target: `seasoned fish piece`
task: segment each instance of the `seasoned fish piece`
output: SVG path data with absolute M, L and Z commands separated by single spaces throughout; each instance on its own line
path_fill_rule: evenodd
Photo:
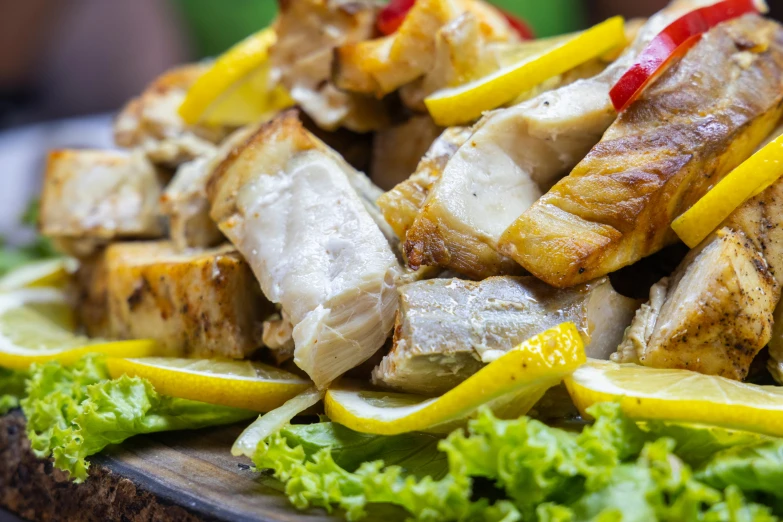
M 190 247 L 201 248 L 214 246 L 222 242 L 223 236 L 209 215 L 210 208 L 206 192 L 206 184 L 213 170 L 238 146 L 258 129 L 259 125 L 247 125 L 234 132 L 213 152 L 181 165 L 161 197 L 161 210 L 169 219 L 170 237 L 179 251 Z
M 220 243 L 223 237 L 215 224 L 209 216 L 209 204 L 206 194 L 206 184 L 210 174 L 211 157 L 201 157 L 180 165 L 174 177 L 165 190 L 161 198 L 161 211 L 169 217 L 170 236 L 177 250 L 182 251 L 191 247 L 209 247 Z
M 653 367 L 682 368 L 739 380 L 745 379 L 754 356 L 771 340 L 774 310 L 780 298 L 783 273 L 783 179 L 779 181 L 735 210 L 719 229 L 689 253 L 671 277 L 663 280 L 652 289 L 650 303 L 642 306 L 617 354 L 613 358 L 619 362 L 635 362 Z
M 414 221 L 432 186 L 439 178 L 447 162 L 464 142 L 471 136 L 471 130 L 467 127 L 453 127 L 445 130 L 432 144 L 417 166 L 416 171 L 410 177 L 379 197 L 377 203 L 384 217 L 400 240 L 404 240 L 407 232 Z
M 154 80 L 142 94 L 128 103 L 117 117 L 114 127 L 114 135 L 117 145 L 127 148 L 141 148 L 154 163 L 174 167 L 182 163 L 213 152 L 215 147 L 228 133 L 230 129 L 222 127 L 203 125 L 187 126 L 179 115 L 178 110 L 184 100 L 187 90 L 205 70 L 207 66 L 198 64 L 180 67 L 170 70 Z
M 439 182 L 435 184 L 422 210 L 409 232 L 405 248 L 411 266 L 440 265 L 475 278 L 520 272 L 518 264 L 497 252 L 499 238 L 508 226 L 555 182 L 582 159 L 616 117 L 608 93 L 611 87 L 632 63 L 636 56 L 659 31 L 694 5 L 691 1 L 675 7 L 669 7 L 651 18 L 640 30 L 632 46 L 600 74 L 539 95 L 510 108 L 491 112 L 474 127 L 474 133 L 448 163 Z
M 375 21 L 380 5 L 370 0 L 286 0 L 280 2 L 280 13 L 275 25 L 278 40 L 269 53 L 273 76 L 277 76 L 300 107 L 323 129 L 333 130 L 342 126 L 357 132 L 365 132 L 385 128 L 390 122 L 386 107 L 382 102 L 372 97 L 344 92 L 335 87 L 331 80 L 334 49 L 339 46 L 372 38 L 375 31 Z
M 162 236 L 165 231 L 161 217 L 158 201 L 161 193 L 161 183 L 156 169 L 139 153 L 91 150 L 56 150 L 49 153 L 44 180 L 40 208 L 39 227 L 42 234 L 51 238 L 61 240 L 59 244 L 66 247 L 68 252 L 79 257 L 89 255 L 95 248 L 112 240 L 122 238 L 154 238 Z
M 110 328 L 113 337 L 125 339 L 142 338 L 155 338 L 173 354 L 185 354 L 203 358 L 212 357 L 244 358 L 262 345 L 262 318 L 274 313 L 274 308 L 264 297 L 249 267 L 235 249 L 228 245 L 214 249 L 178 253 L 171 243 L 167 242 L 112 243 L 106 251 L 106 268 L 108 275 L 108 304 Z
M 463 14 L 470 14 L 475 26 L 482 31 L 480 43 L 495 41 L 519 41 L 518 36 L 501 13 L 489 4 L 480 0 L 418 0 L 407 14 L 404 23 L 393 34 L 379 38 L 348 43 L 338 47 L 335 53 L 334 75 L 336 85 L 345 90 L 375 95 L 380 98 L 423 76 L 433 69 L 436 61 L 438 39 L 442 29 L 451 21 Z
M 443 129 L 437 126 L 427 114 L 413 117 L 406 122 L 375 133 L 373 144 L 372 164 L 370 171 L 373 182 L 382 188 L 387 190 L 404 181 L 416 170 L 418 164 L 429 148 L 441 133 Z
M 632 318 L 639 302 L 616 293 L 606 278 L 568 290 L 555 289 L 531 277 L 505 277 L 490 278 L 480 282 L 471 282 L 458 279 L 437 279 L 409 284 L 400 288 L 401 301 L 394 334 L 394 347 L 373 372 L 373 380 L 378 384 L 412 393 L 437 394 L 448 390 L 523 341 L 564 321 L 573 321 L 588 342 L 587 356 L 606 359 L 615 350 Z
M 783 112 L 783 26 L 756 15 L 747 15 L 711 29 L 682 60 L 665 72 L 608 130 L 601 141 L 579 165 L 509 227 L 501 241 L 501 250 L 542 280 L 559 287 L 570 286 L 614 271 L 657 251 L 677 239 L 669 224 L 727 173 L 743 161 L 773 129 Z
M 394 281 L 401 271 L 396 256 L 356 190 L 359 175 L 331 149 L 303 129 L 294 112 L 287 112 L 263 127 L 223 163 L 212 176 L 208 188 L 213 220 L 249 262 L 267 298 L 281 306 L 293 325 L 294 361 L 320 388 L 370 357 L 383 345 L 391 330 L 398 304 Z

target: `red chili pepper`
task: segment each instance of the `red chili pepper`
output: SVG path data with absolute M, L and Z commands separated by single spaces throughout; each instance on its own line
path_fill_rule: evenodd
M 523 40 L 531 40 L 535 38 L 534 32 L 526 22 L 519 18 L 499 8 L 498 9 L 512 27 Z
M 692 11 L 673 22 L 654 38 L 651 42 L 640 54 L 636 62 L 618 81 L 610 91 L 610 97 L 616 110 L 621 113 L 643 92 L 646 87 L 665 71 L 674 59 L 683 56 L 691 47 L 697 43 L 703 34 L 720 23 L 730 20 L 751 12 L 759 12 L 754 0 L 726 0 L 712 5 Z
M 389 35 L 395 32 L 403 22 L 408 13 L 415 3 L 416 0 L 391 0 L 380 12 L 376 23 L 378 30 L 385 35 Z
M 391 0 L 379 14 L 376 24 L 379 31 L 385 35 L 389 35 L 393 33 L 398 29 L 413 6 L 416 0 Z M 529 26 L 522 20 L 500 9 L 503 16 L 522 39 L 533 39 L 534 35 Z

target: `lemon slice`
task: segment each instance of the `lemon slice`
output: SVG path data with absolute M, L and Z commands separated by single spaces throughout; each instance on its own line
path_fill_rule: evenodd
M 0 278 L 0 293 L 27 287 L 49 287 L 62 288 L 66 285 L 71 274 L 76 270 L 78 264 L 75 259 L 65 258 L 60 258 L 28 263 L 8 273 Z
M 201 122 L 216 125 L 238 126 L 266 119 L 278 111 L 293 105 L 293 101 L 281 85 L 273 83 L 269 77 L 269 50 L 276 41 L 276 35 L 273 29 L 267 28 L 245 39 L 220 56 L 204 74 L 198 78 L 190 88 L 179 110 L 179 114 L 187 124 L 192 125 Z
M 0 294 L 0 367 L 23 370 L 35 363 L 57 360 L 65 364 L 70 364 L 89 353 L 101 353 L 111 356 L 145 356 L 154 354 L 158 344 L 152 340 L 112 341 L 92 339 L 73 333 L 73 315 L 62 292 L 51 288 L 31 288 Z
M 452 126 L 467 123 L 477 119 L 486 111 L 497 108 L 514 100 L 519 94 L 532 89 L 549 78 L 562 74 L 592 59 L 600 57 L 618 47 L 626 44 L 623 17 L 613 17 L 585 31 L 566 39 L 561 38 L 552 40 L 551 45 L 531 56 L 527 56 L 515 63 L 484 77 L 463 85 L 440 90 L 425 99 L 425 104 L 436 123 L 442 126 Z
M 760 193 L 777 180 L 783 173 L 783 134 L 761 149 L 720 181 L 689 209 L 672 223 L 672 227 L 677 234 L 689 247 L 694 248 L 714 230 L 737 208 L 749 199 Z
M 754 385 L 686 370 L 648 368 L 636 365 L 591 360 L 564 380 L 569 392 L 576 406 L 583 415 L 588 407 L 598 402 L 619 401 L 626 414 L 637 420 L 659 420 L 717 426 L 775 436 L 783 436 L 783 387 Z
M 385 435 L 424 430 L 464 419 L 472 414 L 481 406 L 487 404 L 507 415 L 517 416 L 526 413 L 547 389 L 555 385 L 585 361 L 583 341 L 573 323 L 563 323 L 528 340 L 490 364 L 442 396 L 431 398 L 408 394 L 362 390 L 350 387 L 337 387 L 327 390 L 325 401 L 326 414 L 334 421 L 360 432 Z
M 111 375 L 116 378 L 124 374 L 141 377 L 149 380 L 158 392 L 164 395 L 261 412 L 273 410 L 309 387 L 313 384 L 293 374 L 268 365 L 255 362 L 212 359 L 191 359 L 151 357 L 147 358 L 110 359 L 107 364 Z

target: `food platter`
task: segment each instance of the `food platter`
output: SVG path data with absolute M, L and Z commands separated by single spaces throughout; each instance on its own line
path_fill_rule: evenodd
M 167 70 L 124 106 L 112 122 L 112 147 L 48 150 L 40 195 L 22 221 L 37 231 L 32 245 L 0 249 L 0 503 L 29 520 L 117 520 L 521 522 L 653 521 L 776 522 L 783 513 L 783 257 L 783 29 L 761 0 L 675 0 L 644 20 L 609 19 L 576 33 L 535 39 L 524 22 L 484 0 L 280 0 L 278 18 L 213 59 Z

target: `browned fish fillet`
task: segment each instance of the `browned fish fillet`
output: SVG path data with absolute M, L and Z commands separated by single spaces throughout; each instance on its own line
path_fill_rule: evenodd
M 447 391 L 490 362 L 530 337 L 564 321 L 573 321 L 586 338 L 588 356 L 606 359 L 616 348 L 638 305 L 638 301 L 624 297 L 615 292 L 606 278 L 566 290 L 555 289 L 531 277 L 493 277 L 480 282 L 473 282 L 456 279 L 437 279 L 409 284 L 400 288 L 401 303 L 396 322 L 393 348 L 373 372 L 373 379 L 377 384 L 412 393 L 437 394 Z
M 371 357 L 385 342 L 392 328 L 398 302 L 396 282 L 401 272 L 398 260 L 375 215 L 378 210 L 371 204 L 380 194 L 368 201 L 366 193 L 375 191 L 368 178 L 351 167 L 335 152 L 302 127 L 295 112 L 289 111 L 268 123 L 229 156 L 213 174 L 208 185 L 212 216 L 223 232 L 247 260 L 267 297 L 281 306 L 284 317 L 290 319 L 295 347 L 295 363 L 307 373 L 319 387 L 324 387 L 340 375 Z
M 73 256 L 82 257 L 89 255 L 98 247 L 112 240 L 124 238 L 157 238 L 165 233 L 158 202 L 161 192 L 161 183 L 157 169 L 138 152 L 130 153 L 115 151 L 85 150 L 56 150 L 49 153 L 44 180 L 40 208 L 39 227 L 42 234 L 58 241 L 58 245 Z
M 214 145 L 222 140 L 231 129 L 220 126 L 199 125 L 187 126 L 179 115 L 178 110 L 185 97 L 187 90 L 208 67 L 200 64 L 178 67 L 166 72 L 152 82 L 139 97 L 131 100 L 118 115 L 114 125 L 114 138 L 119 146 L 129 148 L 141 148 L 152 162 L 172 167 L 214 151 Z
M 754 15 L 748 15 L 711 29 L 685 57 L 666 72 L 610 127 L 601 141 L 569 176 L 560 181 L 504 232 L 499 248 L 535 275 L 554 286 L 565 287 L 590 280 L 637 261 L 677 239 L 670 227 L 671 221 L 701 197 L 715 183 L 746 158 L 773 129 L 783 112 L 783 28 L 776 22 Z
M 262 320 L 274 312 L 274 308 L 264 297 L 249 267 L 238 253 L 230 246 L 178 254 L 170 242 L 113 243 L 106 251 L 106 269 L 108 276 L 108 310 L 111 336 L 124 339 L 141 338 L 154 338 L 174 354 L 187 354 L 199 357 L 219 357 L 242 358 L 251 354 L 262 345 Z
M 652 289 L 650 302 L 642 306 L 617 353 L 613 358 L 619 362 L 634 362 L 660 368 L 682 368 L 739 380 L 746 376 L 753 358 L 770 340 L 772 334 L 773 312 L 779 300 L 783 273 L 783 180 L 779 180 L 765 191 L 740 207 L 724 222 L 719 230 L 706 239 L 686 257 L 671 277 L 663 280 Z
M 412 225 L 432 186 L 440 176 L 447 162 L 472 133 L 468 127 L 453 127 L 446 130 L 435 140 L 419 162 L 415 172 L 410 177 L 379 197 L 377 203 L 384 217 L 400 240 L 404 240 L 408 229 Z
M 490 112 L 473 128 L 473 133 L 448 162 L 407 235 L 405 248 L 409 263 L 413 269 L 421 265 L 441 266 L 477 279 L 497 275 L 523 272 L 517 263 L 498 252 L 498 242 L 504 231 L 550 187 L 578 163 L 599 140 L 616 116 L 609 97 L 610 88 L 633 62 L 638 52 L 669 23 L 699 3 L 688 0 L 666 8 L 645 23 L 628 49 L 601 73 L 586 79 L 578 78 L 595 71 L 595 64 L 582 67 L 558 78 L 553 78 L 534 89 L 539 95 L 511 107 Z M 519 93 L 526 99 L 532 93 Z M 527 45 L 541 45 L 535 41 Z
M 212 172 L 235 148 L 239 146 L 258 129 L 259 125 L 253 124 L 242 127 L 226 138 L 214 152 L 202 156 L 179 166 L 173 178 L 164 191 L 160 201 L 161 210 L 169 219 L 169 235 L 174 245 L 181 251 L 190 248 L 207 248 L 220 244 L 225 239 L 209 215 L 210 209 L 206 191 L 206 184 Z
M 418 0 L 406 15 L 404 23 L 393 34 L 379 38 L 344 44 L 335 50 L 334 77 L 335 83 L 340 89 L 374 95 L 380 98 L 426 75 L 434 69 L 438 52 L 438 41 L 444 38 L 453 38 L 457 35 L 442 36 L 450 22 L 463 15 L 469 15 L 472 26 L 481 31 L 468 36 L 476 46 L 486 45 L 490 42 L 518 41 L 518 36 L 498 10 L 482 0 Z M 463 56 L 453 57 L 453 61 L 461 61 L 460 65 L 469 65 L 472 60 Z M 459 46 L 460 51 L 468 50 L 469 46 Z M 471 73 L 474 71 L 460 71 L 464 73 Z M 481 49 L 473 49 L 480 53 Z
M 370 0 L 286 0 L 280 2 L 280 13 L 275 25 L 278 40 L 270 52 L 273 75 L 279 75 L 281 82 L 304 112 L 308 114 L 321 128 L 332 130 L 342 126 L 354 131 L 363 132 L 385 128 L 390 122 L 386 107 L 382 102 L 372 97 L 345 92 L 337 88 L 331 81 L 334 49 L 339 46 L 369 39 L 374 35 L 376 15 L 380 7 L 378 3 Z

